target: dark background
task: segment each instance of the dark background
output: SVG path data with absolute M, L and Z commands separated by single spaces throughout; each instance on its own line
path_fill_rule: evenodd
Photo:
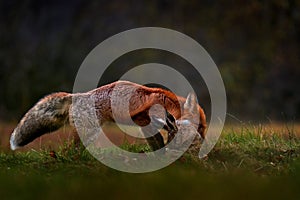
M 84 0 L 64 1 L 54 0 L 50 1 L 32 0 L 18 1 L 0 1 L 0 121 L 17 121 L 41 96 L 58 91 L 66 91 L 71 92 L 77 71 L 85 57 L 94 47 L 107 38 L 117 33 L 133 28 L 151 26 L 170 28 L 181 32 L 193 38 L 205 48 L 218 66 L 223 78 L 227 92 L 228 104 L 228 112 L 241 120 L 262 121 L 276 120 L 283 121 L 299 121 L 300 113 L 300 58 L 300 2 L 295 0 L 247 1 L 242 0 L 232 1 L 219 1 L 209 0 L 205 1 L 187 0 L 174 1 L 170 0 L 144 1 L 139 0 L 127 1 L 88 1 Z M 119 66 L 133 66 L 137 63 L 146 63 L 156 59 L 170 65 L 183 62 L 171 55 L 163 54 L 150 50 L 142 51 L 120 58 L 117 62 Z M 209 112 L 210 107 L 208 94 L 204 91 L 200 96 L 201 105 Z M 111 69 L 107 77 L 112 80 L 116 78 L 115 72 Z M 192 75 L 187 65 L 187 73 Z

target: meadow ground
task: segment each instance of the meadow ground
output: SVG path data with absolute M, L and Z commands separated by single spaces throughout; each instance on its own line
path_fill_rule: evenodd
M 0 129 L 1 133 L 0 142 L 1 146 L 0 155 L 0 199 L 64 199 L 68 198 L 77 199 L 87 198 L 142 199 L 167 199 L 171 198 L 198 199 L 206 198 L 215 199 L 300 199 L 300 129 L 299 125 L 286 124 L 247 125 L 243 124 L 226 126 L 221 136 L 215 147 L 205 159 L 200 160 L 197 156 L 197 150 L 192 149 L 174 163 L 163 169 L 154 172 L 142 174 L 131 174 L 117 171 L 105 166 L 96 160 L 81 146 L 77 146 L 72 143 L 73 133 L 67 128 L 59 131 L 52 135 L 45 136 L 19 151 L 13 152 L 8 149 L 8 137 L 14 125 L 1 124 Z M 134 145 L 124 144 L 123 148 L 133 151 L 143 151 L 148 149 L 144 144 Z

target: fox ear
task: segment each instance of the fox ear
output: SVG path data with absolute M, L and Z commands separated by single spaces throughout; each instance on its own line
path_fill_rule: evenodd
M 197 112 L 197 106 L 198 102 L 197 101 L 197 97 L 195 93 L 194 92 L 190 92 L 192 93 L 189 93 L 186 99 L 186 102 L 184 104 L 184 110 L 189 112 L 192 113 Z

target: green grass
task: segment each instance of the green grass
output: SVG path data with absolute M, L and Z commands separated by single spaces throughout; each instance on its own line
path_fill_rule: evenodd
M 120 172 L 107 167 L 96 160 L 81 146 L 70 144 L 63 145 L 60 149 L 55 151 L 56 158 L 50 157 L 50 150 L 8 153 L 0 152 L 0 199 L 61 199 L 72 198 L 76 199 L 89 198 L 98 198 L 107 199 L 108 197 L 118 199 L 167 199 L 172 198 L 199 199 L 203 198 L 224 199 L 300 199 L 299 189 L 300 179 L 300 139 L 291 131 L 286 135 L 260 130 L 260 127 L 250 128 L 243 128 L 238 131 L 226 129 L 215 147 L 205 159 L 199 160 L 197 156 L 197 149 L 192 149 L 174 163 L 163 169 L 154 172 L 142 174 L 132 174 Z M 121 148 L 136 152 L 148 152 L 149 148 L 143 145 L 131 145 L 126 143 Z

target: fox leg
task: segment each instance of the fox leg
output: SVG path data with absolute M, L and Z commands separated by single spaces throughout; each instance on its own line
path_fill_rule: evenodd
M 150 117 L 151 121 L 151 125 L 143 129 L 143 132 L 151 149 L 154 151 L 162 148 L 171 141 L 174 137 L 178 130 L 174 116 L 172 115 L 167 111 L 166 110 L 165 119 L 165 120 L 154 115 Z M 154 135 L 149 135 L 152 133 L 157 133 Z

